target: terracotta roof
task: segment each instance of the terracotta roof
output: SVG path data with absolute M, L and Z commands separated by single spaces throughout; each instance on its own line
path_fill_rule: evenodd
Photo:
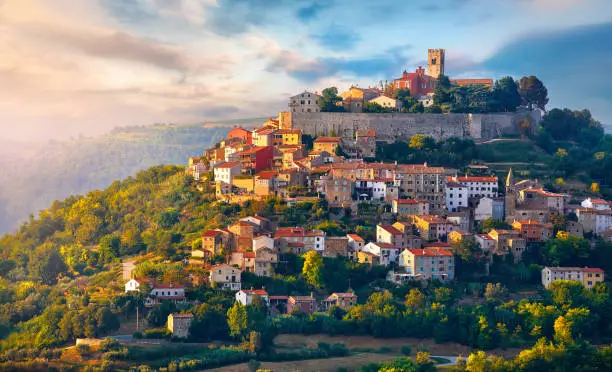
M 493 176 L 460 176 L 462 177 L 457 177 L 458 182 L 498 182 L 498 178 Z
M 270 297 L 269 295 L 269 300 L 288 300 L 288 296 L 276 295 L 271 295 Z
M 239 162 L 227 162 L 225 163 L 224 163 L 215 167 L 216 168 L 231 168 L 236 166 L 240 166 L 242 164 Z
M 208 230 L 201 235 L 204 237 L 213 237 L 221 233 L 219 232 L 221 231 L 213 230 Z
M 187 313 L 183 314 L 172 314 L 172 317 L 175 318 L 193 318 L 194 316 L 194 315 L 190 313 Z
M 449 181 L 447 180 L 446 186 L 449 187 L 458 187 L 467 188 L 467 186 L 463 184 L 453 181 Z
M 438 248 L 424 248 L 422 249 L 406 249 L 410 252 L 416 256 L 431 257 L 447 256 L 451 256 L 452 258 L 452 253 L 444 249 Z
M 322 137 L 317 137 L 314 141 L 314 143 L 337 143 L 341 141 L 340 137 L 336 137 L 320 136 Z
M 460 86 L 476 85 L 480 85 L 487 86 L 489 87 L 493 85 L 493 79 L 487 78 L 476 78 L 474 79 L 467 78 L 463 79 L 450 79 L 451 83 L 456 84 Z
M 450 248 L 453 246 L 449 243 L 445 242 L 434 242 L 423 246 L 426 248 Z
M 246 289 L 248 290 L 242 289 L 241 291 L 246 293 L 248 294 L 255 295 L 263 295 L 267 296 L 268 294 L 265 290 L 261 289 L 257 290 Z
M 240 152 L 240 155 L 247 155 L 254 154 L 258 152 L 269 148 L 273 148 L 273 146 L 256 146 L 244 151 Z
M 495 240 L 492 237 L 487 234 L 477 234 L 477 237 L 480 237 L 481 239 L 490 240 Z
M 442 167 L 430 167 L 425 164 L 401 164 L 397 166 L 401 172 L 410 173 L 420 173 L 437 174 L 441 174 L 445 173 L 445 169 Z
M 244 258 L 256 258 L 256 253 L 254 252 L 244 252 L 243 255 Z
M 158 284 L 154 284 L 153 287 L 155 289 L 182 289 L 186 288 L 184 286 L 179 284 L 165 283 L 160 283 Z
M 379 248 L 388 249 L 399 249 L 401 248 L 397 247 L 390 243 L 382 242 L 374 242 L 370 243 L 372 244 L 379 247 Z
M 527 225 L 532 225 L 539 226 L 540 224 L 539 222 L 531 220 L 525 221 L 520 221 L 516 220 L 512 223 L 514 224 Z
M 584 272 L 601 273 L 603 274 L 604 272 L 605 271 L 599 268 L 590 268 L 586 267 L 588 268 L 584 268 Z
M 417 218 L 425 221 L 429 223 L 435 223 L 439 224 L 442 223 L 446 223 L 450 224 L 451 222 L 448 221 L 443 219 L 436 216 L 430 215 L 423 215 L 421 216 L 414 216 Z
M 290 299 L 294 299 L 294 301 L 299 302 L 308 302 L 315 301 L 315 298 L 310 296 L 289 296 Z
M 279 227 L 275 233 L 275 237 L 299 237 L 304 236 L 305 232 L 305 229 L 301 227 Z
M 403 233 L 392 225 L 377 225 L 382 229 L 392 234 L 393 235 L 403 235 Z
M 264 171 L 257 173 L 255 176 L 260 179 L 271 179 L 278 175 L 278 173 L 274 171 Z
M 332 297 L 335 295 L 338 298 L 357 298 L 357 297 L 354 293 L 348 292 L 350 293 L 333 293 L 329 296 L 327 297 L 325 301 L 333 301 L 336 299 Z
M 423 203 L 425 202 L 420 200 L 414 199 L 396 199 L 397 204 L 404 205 L 414 205 Z
M 590 199 L 590 203 L 593 204 L 601 204 L 608 205 L 611 203 L 607 201 L 602 199 Z
M 376 131 L 374 130 L 358 130 L 357 132 L 357 136 L 360 137 L 376 137 Z
M 542 189 L 532 188 L 527 188 L 520 191 L 522 192 L 535 193 L 545 196 L 550 197 L 562 197 L 567 196 L 563 194 L 553 193 Z
M 347 236 L 351 238 L 351 239 L 356 241 L 359 242 L 364 242 L 364 239 L 359 236 L 360 235 L 354 234 L 347 234 Z

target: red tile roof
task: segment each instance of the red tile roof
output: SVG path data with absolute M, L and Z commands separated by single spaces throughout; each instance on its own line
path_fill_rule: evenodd
M 604 273 L 604 270 L 603 270 L 599 268 L 590 268 L 586 267 L 588 268 L 584 268 L 584 272 L 599 273 Z
M 245 290 L 244 289 L 240 291 L 247 293 L 247 294 L 256 295 L 254 294 L 262 296 L 263 295 L 267 296 L 268 294 L 265 290 L 261 289 L 257 290 L 253 290 L 249 289 Z
M 460 176 L 462 177 L 457 177 L 458 182 L 497 182 L 499 178 L 492 176 Z
M 186 288 L 184 286 L 179 284 L 165 283 L 160 283 L 158 284 L 154 284 L 153 287 L 155 289 L 182 289 Z
M 268 180 L 273 178 L 278 175 L 278 173 L 274 171 L 263 171 L 256 174 L 256 177 L 260 179 L 264 179 Z
M 225 163 L 224 163 L 215 167 L 216 168 L 231 168 L 236 166 L 240 166 L 242 164 L 239 162 L 227 162 Z
M 222 232 L 215 230 L 208 230 L 201 235 L 204 237 L 212 237 L 216 236 Z
M 359 242 L 364 242 L 364 239 L 359 236 L 360 235 L 354 234 L 347 234 L 347 236 L 351 238 L 351 239 L 356 241 Z
M 288 300 L 288 296 L 276 295 L 271 295 L 273 296 L 269 296 L 269 300 Z
M 194 315 L 190 313 L 187 313 L 183 314 L 172 314 L 172 317 L 175 318 L 193 318 L 194 316 Z
M 452 253 L 444 249 L 438 248 L 425 248 L 421 249 L 406 249 L 416 256 L 429 257 L 448 256 L 452 257 Z
M 393 235 L 403 235 L 403 233 L 392 225 L 377 225 L 382 229 L 388 232 Z
M 424 215 L 422 216 L 416 216 L 416 218 L 423 220 L 429 223 L 434 223 L 438 224 L 445 223 L 451 224 L 451 222 L 443 219 L 436 216 L 430 215 Z
M 244 252 L 243 255 L 244 258 L 256 258 L 256 253 L 254 252 Z
M 314 143 L 337 143 L 341 141 L 340 137 L 336 137 L 320 136 L 322 137 L 317 137 L 314 141 Z
M 424 203 L 424 201 L 413 199 L 396 199 L 397 204 L 402 205 L 413 205 L 420 204 Z
M 445 242 L 434 242 L 423 246 L 426 248 L 450 248 L 453 246 L 449 243 Z

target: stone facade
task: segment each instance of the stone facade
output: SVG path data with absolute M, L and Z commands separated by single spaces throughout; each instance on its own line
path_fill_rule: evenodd
M 375 130 L 377 139 L 391 142 L 397 140 L 406 140 L 417 134 L 423 134 L 439 140 L 453 137 L 481 139 L 485 140 L 507 135 L 518 134 L 518 123 L 527 116 L 531 118 L 531 123 L 536 128 L 542 118 L 538 111 L 525 111 L 514 113 L 480 114 L 418 114 L 396 113 L 371 114 L 365 113 L 333 113 L 327 112 L 309 113 L 285 113 L 285 121 L 290 114 L 292 127 L 301 130 L 305 134 L 316 136 L 327 135 L 331 133 L 346 139 L 354 139 L 358 130 Z

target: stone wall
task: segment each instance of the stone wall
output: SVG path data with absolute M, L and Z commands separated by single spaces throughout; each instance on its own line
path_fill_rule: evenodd
M 469 137 L 476 139 L 491 139 L 503 135 L 518 134 L 518 123 L 527 116 L 531 117 L 532 125 L 537 125 L 540 120 L 539 112 L 531 112 L 488 114 L 416 114 L 394 113 L 377 114 L 359 113 L 331 113 L 327 112 L 311 113 L 291 113 L 291 126 L 300 129 L 306 134 L 315 135 L 334 135 L 346 138 L 354 138 L 356 130 L 376 130 L 377 139 L 390 141 L 397 140 L 405 140 L 416 134 L 422 134 L 439 139 L 446 139 L 452 137 L 464 138 Z

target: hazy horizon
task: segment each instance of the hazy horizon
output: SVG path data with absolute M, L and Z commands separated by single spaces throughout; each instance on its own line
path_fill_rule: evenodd
M 425 63 L 427 48 L 447 49 L 447 74 L 453 77 L 491 77 L 536 75 L 549 87 L 550 107 L 588 108 L 600 122 L 612 124 L 612 81 L 603 78 L 612 62 L 612 50 L 604 47 L 612 36 L 612 2 L 605 0 L 530 0 L 510 1 L 471 0 L 413 1 L 400 5 L 390 0 L 360 3 L 353 0 L 240 1 L 230 0 L 4 0 L 0 2 L 3 48 L 0 52 L 0 138 L 12 140 L 65 139 L 101 135 L 118 126 L 149 125 L 162 122 L 185 123 L 260 116 L 286 109 L 289 96 L 307 89 L 316 91 L 332 85 L 344 90 L 354 83 L 363 87 L 394 78 Z

